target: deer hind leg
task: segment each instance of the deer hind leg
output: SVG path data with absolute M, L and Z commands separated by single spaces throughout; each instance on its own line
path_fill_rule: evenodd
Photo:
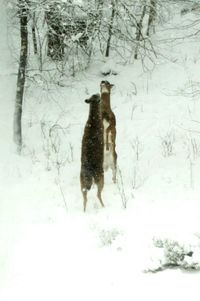
M 83 201 L 83 207 L 84 213 L 86 211 L 86 207 L 88 199 L 87 198 L 87 189 L 85 188 L 86 189 L 82 189 Z
M 81 190 L 83 197 L 83 208 L 84 212 L 86 211 L 87 201 L 88 201 L 87 197 L 87 193 L 90 189 L 92 185 L 92 177 L 88 175 L 82 171 L 81 170 L 80 179 L 81 186 Z
M 113 183 L 117 184 L 116 183 L 116 179 L 117 169 L 115 165 L 114 167 L 114 163 L 112 167 L 112 172 L 113 176 L 112 177 Z
M 97 196 L 100 202 L 102 207 L 105 207 L 102 199 L 101 195 L 104 185 L 104 176 L 103 174 L 97 179 L 95 179 L 95 182 L 97 186 Z

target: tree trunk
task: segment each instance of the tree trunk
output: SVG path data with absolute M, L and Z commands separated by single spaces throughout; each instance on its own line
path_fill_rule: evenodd
M 32 36 L 33 42 L 34 54 L 37 54 L 38 52 L 37 42 L 36 33 L 36 23 L 35 12 L 33 13 L 32 28 Z
M 112 2 L 112 12 L 109 26 L 108 33 L 108 39 L 107 43 L 106 52 L 105 56 L 108 57 L 109 57 L 110 49 L 111 40 L 113 33 L 113 26 L 115 14 L 115 5 L 114 0 Z
M 26 0 L 18 0 L 19 11 L 20 25 L 21 46 L 20 53 L 19 67 L 18 68 L 17 87 L 15 104 L 14 121 L 14 141 L 17 145 L 18 147 L 18 151 L 21 152 L 22 144 L 22 115 L 23 97 L 24 95 L 25 77 L 27 63 L 28 43 L 28 29 L 27 31 L 28 17 L 27 18 L 28 11 L 27 4 Z
M 145 16 L 146 12 L 146 3 L 143 7 L 142 13 L 139 21 L 137 24 L 136 33 L 136 45 L 134 58 L 137 59 L 138 57 L 138 51 L 140 43 L 141 37 L 142 39 L 142 34 L 143 20 Z
M 154 21 L 155 23 L 156 13 L 156 0 L 152 0 L 150 1 L 149 16 L 148 20 L 147 33 L 146 33 L 148 37 L 149 35 L 151 27 L 152 29 L 153 27 L 155 33 Z

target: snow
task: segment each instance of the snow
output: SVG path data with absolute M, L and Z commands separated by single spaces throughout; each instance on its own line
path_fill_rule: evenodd
M 84 104 L 84 99 L 93 94 L 99 92 L 102 68 L 107 69 L 103 62 L 97 61 L 86 71 L 74 78 L 62 79 L 63 85 L 46 84 L 42 77 L 38 76 L 37 81 L 33 81 L 26 92 L 23 120 L 24 149 L 21 158 L 16 154 L 12 139 L 12 125 L 16 87 L 16 66 L 9 48 L 5 5 L 2 5 L 0 23 L 2 30 L 0 38 L 0 142 L 1 169 L 0 206 L 0 300 L 4 301 L 81 300 L 167 300 L 198 300 L 199 290 L 199 272 L 175 268 L 170 268 L 156 273 L 165 261 L 165 250 L 157 246 L 159 241 L 176 241 L 186 249 L 194 251 L 194 258 L 186 257 L 187 263 L 200 262 L 200 209 L 199 198 L 200 188 L 199 181 L 200 171 L 199 102 L 197 98 L 184 96 L 181 91 L 191 83 L 199 81 L 199 58 L 200 48 L 197 40 L 190 44 L 185 40 L 169 49 L 165 44 L 165 55 L 175 60 L 167 60 L 160 58 L 154 69 L 145 73 L 139 62 L 132 65 L 120 66 L 118 75 L 111 74 L 105 78 L 116 86 L 112 89 L 111 102 L 117 122 L 118 183 L 113 185 L 111 171 L 105 172 L 105 186 L 103 192 L 103 199 L 106 206 L 103 210 L 96 198 L 95 186 L 88 194 L 88 203 L 87 212 L 83 213 L 82 198 L 79 181 L 81 139 L 88 112 L 88 106 Z M 159 39 L 163 31 L 158 31 L 155 41 Z M 177 33 L 172 31 L 172 36 Z

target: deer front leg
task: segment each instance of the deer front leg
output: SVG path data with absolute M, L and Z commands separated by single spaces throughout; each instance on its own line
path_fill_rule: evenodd
M 112 135 L 111 126 L 110 124 L 106 130 L 106 149 L 108 152 L 109 148 L 109 133 L 111 133 Z
M 106 148 L 107 152 L 109 149 L 108 136 L 109 134 L 107 129 L 106 132 Z
M 112 167 L 113 178 L 112 178 L 114 183 L 116 183 L 117 166 L 117 159 L 116 146 L 115 142 L 116 138 L 116 131 L 115 126 L 111 132 L 112 149 L 112 165 L 111 169 Z
M 112 168 L 113 177 L 112 178 L 113 182 L 116 183 L 117 166 L 117 154 L 115 150 L 115 146 L 113 146 L 112 158 L 113 160 L 112 165 L 111 169 Z

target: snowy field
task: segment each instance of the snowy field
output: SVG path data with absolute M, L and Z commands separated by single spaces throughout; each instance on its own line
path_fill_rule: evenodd
M 5 5 L 2 4 L 0 16 L 1 33 L 0 38 L 0 150 L 1 162 L 0 177 L 1 181 L 0 192 L 0 301 L 30 301 L 127 300 L 199 300 L 200 234 L 200 110 L 199 95 L 194 92 L 199 89 L 200 67 L 200 48 L 199 39 L 181 39 L 178 43 L 168 40 L 164 43 L 160 43 L 164 32 L 171 29 L 169 39 L 179 35 L 184 37 L 185 31 L 177 32 L 174 25 L 180 23 L 183 17 L 174 15 L 166 26 L 158 29 L 154 39 L 157 51 L 162 50 L 164 56 L 159 59 L 154 67 L 145 72 L 140 62 L 129 65 L 122 65 L 115 61 L 96 60 L 89 69 L 73 78 L 66 77 L 57 85 L 44 82 L 43 78 L 36 76 L 29 82 L 25 97 L 23 120 L 24 149 L 21 158 L 16 154 L 12 139 L 12 128 L 16 82 L 16 66 L 9 43 Z M 88 96 L 99 92 L 99 84 L 103 77 L 100 71 L 110 66 L 118 71 L 118 75 L 111 75 L 105 78 L 115 85 L 111 95 L 111 104 L 117 120 L 118 183 L 113 185 L 111 172 L 105 173 L 105 184 L 103 192 L 104 210 L 100 207 L 95 195 L 96 190 L 95 186 L 88 194 L 88 203 L 87 212 L 83 214 L 83 204 L 79 181 L 81 142 L 84 127 L 88 114 L 88 107 L 84 101 Z M 195 17 L 190 13 L 184 20 Z

